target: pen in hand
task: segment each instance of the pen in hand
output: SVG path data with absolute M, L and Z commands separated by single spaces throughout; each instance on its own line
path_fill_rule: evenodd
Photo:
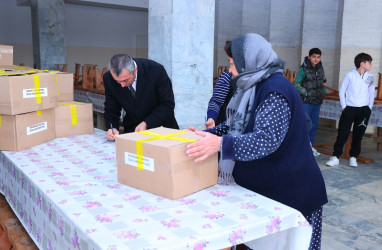
M 112 123 L 110 123 L 110 127 L 112 131 L 113 136 L 114 135 L 114 131 Z

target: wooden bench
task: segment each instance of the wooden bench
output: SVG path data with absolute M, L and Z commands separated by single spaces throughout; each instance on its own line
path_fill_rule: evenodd
M 0 250 L 8 250 L 13 249 L 18 250 L 33 250 L 38 248 L 28 234 L 12 210 L 5 198 L 1 193 L 0 196 Z

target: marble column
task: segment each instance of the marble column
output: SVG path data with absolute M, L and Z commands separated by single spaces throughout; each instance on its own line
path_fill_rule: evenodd
M 204 128 L 205 118 L 209 100 L 212 94 L 213 84 L 213 62 L 214 40 L 215 0 L 197 0 L 193 1 L 185 0 L 149 0 L 148 57 L 164 65 L 167 72 L 172 81 L 175 97 L 175 115 L 180 127 L 184 128 L 190 125 L 200 128 Z
M 47 69 L 52 70 L 56 69 L 56 64 L 66 64 L 66 53 L 65 30 L 65 11 L 64 0 L 30 0 L 32 24 L 33 42 L 33 50 L 34 66 L 39 69 Z

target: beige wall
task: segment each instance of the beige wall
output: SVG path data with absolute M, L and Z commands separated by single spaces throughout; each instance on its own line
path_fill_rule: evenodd
M 299 56 L 301 54 L 299 53 L 300 49 L 295 47 L 277 47 L 273 46 L 274 51 L 278 54 L 278 55 L 285 63 L 285 68 L 287 68 L 291 70 L 291 71 L 295 71 L 300 67 L 301 63 Z
M 358 54 L 362 52 L 366 53 L 371 55 L 373 59 L 372 66 L 370 73 L 372 73 L 374 77 L 376 84 L 378 83 L 378 72 L 381 72 L 382 49 L 369 48 L 353 47 L 342 47 L 341 50 L 341 62 L 339 74 L 339 79 L 340 79 L 338 87 L 339 87 L 342 80 L 347 72 L 348 72 L 353 68 L 355 68 L 354 61 L 354 57 Z
M 147 58 L 148 53 L 147 49 L 127 48 L 118 48 L 96 47 L 69 46 L 68 46 L 67 49 L 67 62 L 68 72 L 74 73 L 76 63 L 85 64 L 96 64 L 101 71 L 103 67 L 108 67 L 108 63 L 110 59 L 114 54 L 123 53 L 128 54 L 133 57 Z M 14 44 L 14 64 L 18 65 L 23 62 L 24 65 L 33 67 L 33 53 L 31 44 Z
M 126 53 L 133 57 L 140 57 L 147 58 L 147 49 L 127 48 L 118 48 L 96 47 L 90 47 L 72 46 L 68 46 L 67 49 L 67 56 L 68 72 L 74 72 L 74 68 L 76 63 L 85 64 L 96 64 L 100 70 L 104 67 L 108 67 L 108 64 L 111 57 L 116 54 Z

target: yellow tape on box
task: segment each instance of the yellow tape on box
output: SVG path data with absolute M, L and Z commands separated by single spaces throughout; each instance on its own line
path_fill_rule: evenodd
M 71 123 L 72 125 L 76 125 L 78 124 L 77 119 L 77 111 L 76 104 L 80 104 L 79 102 L 71 103 L 64 103 L 60 102 L 57 104 L 62 105 L 69 105 L 71 110 Z
M 137 165 L 137 169 L 138 171 L 143 170 L 143 142 L 156 140 L 163 139 L 174 140 L 188 142 L 194 142 L 197 140 L 186 138 L 179 138 L 174 136 L 176 136 L 190 132 L 190 131 L 183 130 L 178 132 L 165 135 L 160 134 L 147 131 L 143 131 L 137 132 L 144 135 L 153 136 L 154 138 L 145 139 L 136 141 L 136 145 Z
M 0 68 L 0 76 L 10 76 L 23 75 L 27 75 L 42 73 L 55 73 L 56 75 L 57 95 L 58 96 L 59 96 L 59 92 L 58 79 L 57 75 L 58 71 L 46 70 L 41 70 L 30 68 L 25 68 L 14 65 L 12 66 L 3 68 Z M 35 88 L 36 98 L 37 104 L 41 103 L 41 98 L 40 89 L 36 87 L 36 80 L 37 82 L 37 86 L 39 86 L 39 82 L 38 75 L 36 79 L 35 74 L 34 76 L 35 84 Z M 7 72 L 7 69 L 10 70 L 14 69 L 19 70 L 24 70 L 27 72 Z

